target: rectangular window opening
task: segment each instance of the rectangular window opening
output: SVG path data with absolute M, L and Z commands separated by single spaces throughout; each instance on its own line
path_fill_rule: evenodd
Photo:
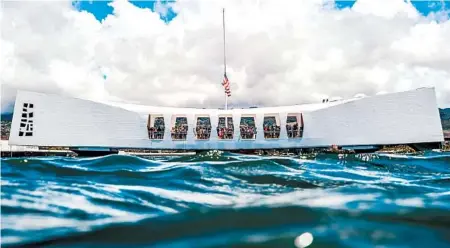
M 255 121 L 255 117 L 251 116 L 243 116 L 242 118 L 241 116 L 240 129 L 241 139 L 255 139 L 257 134 Z
M 217 129 L 217 134 L 219 139 L 222 140 L 232 140 L 234 137 L 234 129 L 233 118 L 228 116 L 219 116 L 218 124 Z

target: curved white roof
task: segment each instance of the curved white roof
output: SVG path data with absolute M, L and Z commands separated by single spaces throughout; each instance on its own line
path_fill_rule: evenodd
M 359 93 L 355 95 L 354 98 L 363 98 L 368 96 L 363 93 Z
M 342 97 L 336 96 L 334 97 L 332 97 L 328 100 L 331 102 L 341 101 L 344 99 Z
M 164 107 L 156 106 L 150 106 L 134 104 L 123 103 L 113 102 L 100 102 L 100 103 L 116 107 L 143 114 L 154 113 L 167 113 L 165 112 L 188 114 L 207 114 L 212 113 L 225 114 L 229 114 L 236 113 L 241 114 L 280 113 L 284 112 L 287 113 L 309 112 L 330 107 L 336 105 L 352 101 L 358 99 L 349 99 L 343 100 L 340 97 L 340 101 L 321 103 L 316 103 L 296 105 L 285 106 L 271 107 L 249 108 L 237 108 L 225 110 L 221 109 L 211 109 L 189 108 Z
M 383 95 L 388 93 L 385 91 L 379 91 L 381 92 L 377 92 L 376 95 Z

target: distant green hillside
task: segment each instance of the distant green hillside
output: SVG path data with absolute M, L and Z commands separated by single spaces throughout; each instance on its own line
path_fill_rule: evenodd
M 450 130 L 450 108 L 445 108 L 447 109 L 439 109 L 442 125 L 444 130 Z
M 450 120 L 450 108 L 445 108 L 447 109 L 439 109 L 440 115 L 442 120 Z
M 9 114 L 1 114 L 1 121 L 12 121 L 13 114 L 11 113 L 7 113 Z

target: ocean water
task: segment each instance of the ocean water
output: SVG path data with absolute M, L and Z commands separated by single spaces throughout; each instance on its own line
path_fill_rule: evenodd
M 1 158 L 1 247 L 255 247 L 296 247 L 295 239 L 301 234 L 310 233 L 313 239 L 309 247 L 450 247 L 450 153 L 428 153 L 416 156 L 367 154 L 359 155 L 320 155 L 312 158 L 261 157 L 217 152 L 210 152 L 187 157 L 156 158 L 148 159 L 118 155 L 84 159 L 58 157 L 36 158 Z

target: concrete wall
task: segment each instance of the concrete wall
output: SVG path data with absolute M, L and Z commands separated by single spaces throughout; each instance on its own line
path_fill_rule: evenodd
M 158 108 L 160 107 L 113 104 L 103 104 L 90 101 L 40 93 L 20 91 L 17 96 L 9 143 L 19 145 L 89 147 L 147 148 L 160 149 L 247 149 L 321 147 L 335 145 L 369 145 L 432 142 L 443 142 L 443 133 L 433 88 L 422 88 L 416 90 L 356 99 L 352 99 L 330 103 L 301 105 L 271 108 L 222 110 L 208 109 Z M 304 113 L 304 137 L 300 139 L 288 139 L 285 127 L 288 113 Z M 164 116 L 166 126 L 164 140 L 148 140 L 147 123 L 148 114 L 160 114 Z M 186 141 L 172 141 L 170 133 L 172 118 L 174 114 L 182 114 L 188 118 L 189 132 Z M 262 127 L 264 114 L 278 114 L 281 124 L 281 134 L 279 139 L 264 140 Z M 216 130 L 219 116 L 225 114 L 233 116 L 235 129 L 234 140 L 218 140 Z M 255 115 L 258 134 L 255 140 L 240 140 L 239 125 L 242 115 Z M 195 115 L 210 115 L 212 130 L 210 140 L 196 140 L 193 131 L 196 122 Z M 33 136 L 19 136 L 23 103 L 33 103 Z

